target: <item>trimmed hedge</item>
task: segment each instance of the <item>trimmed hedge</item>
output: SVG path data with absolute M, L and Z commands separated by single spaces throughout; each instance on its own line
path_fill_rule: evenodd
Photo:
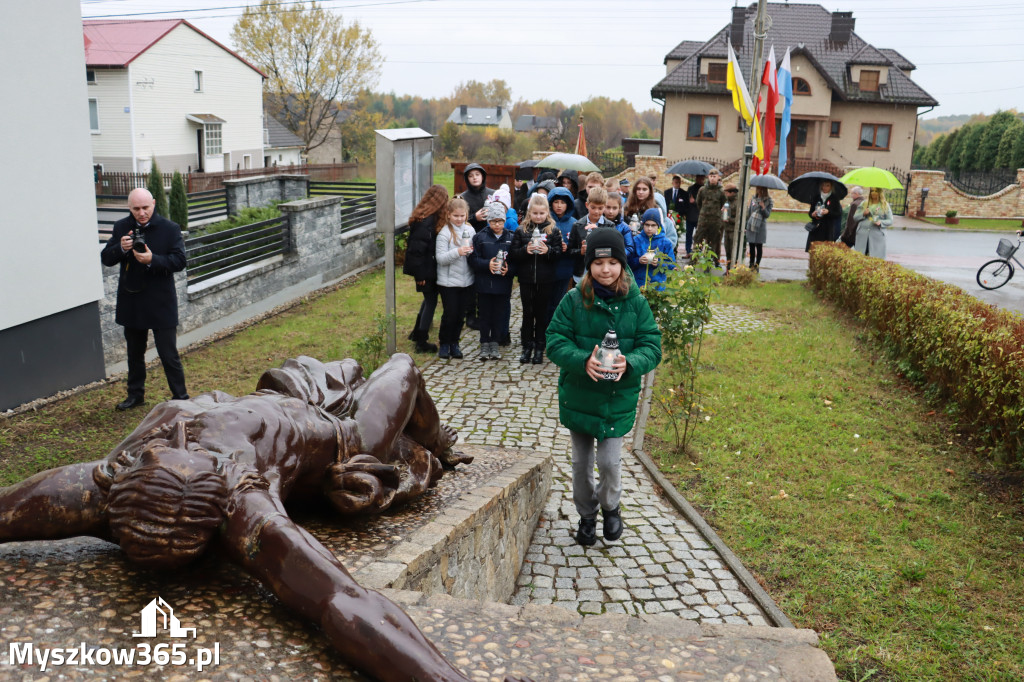
M 818 293 L 871 325 L 912 377 L 920 380 L 949 406 L 946 410 L 971 427 L 990 445 L 1019 461 L 1024 459 L 1024 320 L 1019 314 L 998 310 L 954 286 L 935 281 L 884 260 L 866 257 L 840 244 L 820 243 L 811 249 L 808 280 Z

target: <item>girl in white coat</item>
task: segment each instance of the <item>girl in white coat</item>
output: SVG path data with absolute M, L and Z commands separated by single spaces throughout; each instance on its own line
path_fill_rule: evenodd
M 474 275 L 467 258 L 473 249 L 471 243 L 476 230 L 467 222 L 469 209 L 466 201 L 457 197 L 449 202 L 448 211 L 449 220 L 447 225 L 440 226 L 435 239 L 435 252 L 437 264 L 437 283 L 443 307 L 439 333 L 439 357 L 461 359 L 463 354 L 459 346 L 462 325 L 473 289 Z
M 890 207 L 884 196 L 883 190 L 879 188 L 871 188 L 867 200 L 863 201 L 854 214 L 854 218 L 858 223 L 854 248 L 864 254 L 877 258 L 884 259 L 886 255 L 886 242 L 884 230 L 893 225 L 893 215 Z

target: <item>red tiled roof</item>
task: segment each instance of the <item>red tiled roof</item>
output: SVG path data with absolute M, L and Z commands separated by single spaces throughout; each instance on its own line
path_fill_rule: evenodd
M 105 20 L 83 20 L 83 25 L 86 65 L 90 67 L 125 67 L 137 58 L 177 26 L 183 24 L 235 57 L 265 78 L 267 76 L 255 66 L 231 50 L 182 19 L 156 20 Z

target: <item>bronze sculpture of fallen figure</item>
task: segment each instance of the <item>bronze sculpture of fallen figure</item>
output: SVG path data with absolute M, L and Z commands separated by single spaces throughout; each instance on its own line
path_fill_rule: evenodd
M 327 363 L 301 356 L 263 374 L 254 393 L 237 398 L 217 391 L 157 405 L 134 431 L 103 460 L 48 470 L 0 491 L 0 542 L 91 536 L 118 543 L 131 561 L 162 570 L 182 566 L 216 545 L 294 611 L 319 625 L 336 649 L 352 666 L 378 680 L 467 680 L 436 649 L 398 606 L 377 592 L 360 587 L 336 558 L 287 515 L 285 500 L 324 497 L 343 514 L 380 512 L 397 503 L 422 494 L 442 476 L 443 468 L 472 460 L 451 451 L 458 434 L 441 423 L 421 374 L 409 356 L 398 353 L 367 379 L 354 360 Z

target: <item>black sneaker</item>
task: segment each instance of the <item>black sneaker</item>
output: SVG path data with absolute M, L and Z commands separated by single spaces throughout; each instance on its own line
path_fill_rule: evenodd
M 524 344 L 522 353 L 518 361 L 522 364 L 526 364 L 531 362 L 532 354 L 532 346 L 529 344 Z
M 503 347 L 507 347 L 511 345 L 511 337 L 510 333 L 504 333 L 499 341 L 499 345 Z
M 623 530 L 623 526 L 621 518 L 620 507 L 613 510 L 602 510 L 603 522 L 603 536 L 606 541 L 616 541 L 621 537 Z
M 464 356 L 458 344 L 456 343 L 450 345 L 450 354 L 452 359 L 462 359 Z
M 431 353 L 438 352 L 438 345 L 425 341 L 417 341 L 415 347 L 417 352 L 427 353 Z
M 575 537 L 577 544 L 584 546 L 590 546 L 596 544 L 596 518 L 587 519 L 582 517 Z

